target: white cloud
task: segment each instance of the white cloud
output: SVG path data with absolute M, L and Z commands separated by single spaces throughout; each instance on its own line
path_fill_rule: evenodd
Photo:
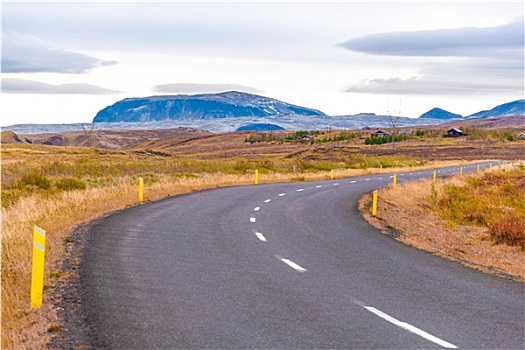
M 19 94 L 72 94 L 95 95 L 107 95 L 120 93 L 119 91 L 111 90 L 90 84 L 79 83 L 63 84 L 53 85 L 31 80 L 22 79 L 4 78 L 2 81 L 2 93 Z
M 11 32 L 7 33 L 3 33 L 2 59 L 2 71 L 5 73 L 39 73 L 44 72 L 77 74 L 89 72 L 92 69 L 116 64 L 118 62 L 98 59 L 84 54 L 55 47 L 50 43 L 42 40 L 35 36 Z

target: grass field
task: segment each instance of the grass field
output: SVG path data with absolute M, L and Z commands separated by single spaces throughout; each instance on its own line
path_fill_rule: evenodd
M 418 170 L 459 163 L 480 158 L 480 151 L 471 149 L 483 145 L 486 158 L 502 158 L 513 159 L 519 156 L 522 150 L 517 143 L 496 142 L 468 144 L 465 140 L 411 140 L 394 145 L 366 146 L 356 138 L 333 142 L 308 144 L 292 142 L 288 143 L 248 143 L 244 134 L 228 135 L 206 135 L 200 138 L 151 141 L 142 145 L 113 150 L 82 147 L 50 146 L 21 144 L 3 145 L 1 150 L 2 246 L 1 274 L 2 290 L 2 349 L 33 349 L 44 348 L 52 333 L 58 330 L 56 311 L 49 299 L 49 293 L 44 292 L 44 306 L 39 309 L 29 309 L 32 233 L 33 224 L 47 230 L 45 278 L 45 291 L 55 289 L 57 280 L 66 277 L 61 269 L 64 256 L 64 245 L 71 242 L 70 233 L 75 226 L 115 210 L 138 204 L 138 179 L 143 177 L 145 184 L 145 201 L 152 201 L 168 196 L 217 187 L 253 184 L 255 168 L 260 172 L 260 182 L 301 181 L 328 179 L 330 170 L 339 178 L 389 171 L 408 171 L 413 165 Z M 336 134 L 324 136 L 335 138 Z

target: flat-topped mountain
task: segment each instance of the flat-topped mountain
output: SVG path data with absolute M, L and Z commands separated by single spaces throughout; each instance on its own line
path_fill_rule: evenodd
M 278 100 L 257 95 L 233 91 L 215 94 L 184 95 L 164 96 L 156 96 L 141 98 L 127 98 L 105 108 L 98 112 L 93 121 L 94 123 L 101 122 L 142 122 L 157 121 L 207 119 L 241 117 L 264 117 L 286 115 L 319 116 L 326 116 L 323 112 L 317 110 L 289 104 Z

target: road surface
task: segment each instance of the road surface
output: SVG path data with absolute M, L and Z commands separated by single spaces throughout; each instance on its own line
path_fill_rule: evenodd
M 91 328 L 90 339 L 94 348 L 129 349 L 251 349 L 378 349 L 428 349 L 451 348 L 478 349 L 524 349 L 524 285 L 481 273 L 397 242 L 366 223 L 357 210 L 357 201 L 363 194 L 392 183 L 391 175 L 382 174 L 330 181 L 290 183 L 224 188 L 178 196 L 120 211 L 92 225 L 81 273 L 84 314 Z M 432 178 L 432 171 L 397 174 L 398 183 L 423 177 Z M 438 176 L 460 172 L 456 167 L 439 170 Z M 475 166 L 464 167 L 465 172 L 475 170 Z

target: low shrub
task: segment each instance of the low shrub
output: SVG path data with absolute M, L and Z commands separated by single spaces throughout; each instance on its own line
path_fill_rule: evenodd
M 21 177 L 16 186 L 21 189 L 28 187 L 33 187 L 41 189 L 46 190 L 50 188 L 52 184 L 51 180 L 41 173 L 36 172 L 32 172 L 25 175 Z
M 491 237 L 496 244 L 505 244 L 511 246 L 519 246 L 523 250 L 525 250 L 525 216 L 518 217 L 509 215 L 505 215 L 494 222 L 489 224 L 488 226 Z
M 86 189 L 86 184 L 83 182 L 74 178 L 63 178 L 56 180 L 55 183 L 56 188 L 63 191 L 82 190 Z

